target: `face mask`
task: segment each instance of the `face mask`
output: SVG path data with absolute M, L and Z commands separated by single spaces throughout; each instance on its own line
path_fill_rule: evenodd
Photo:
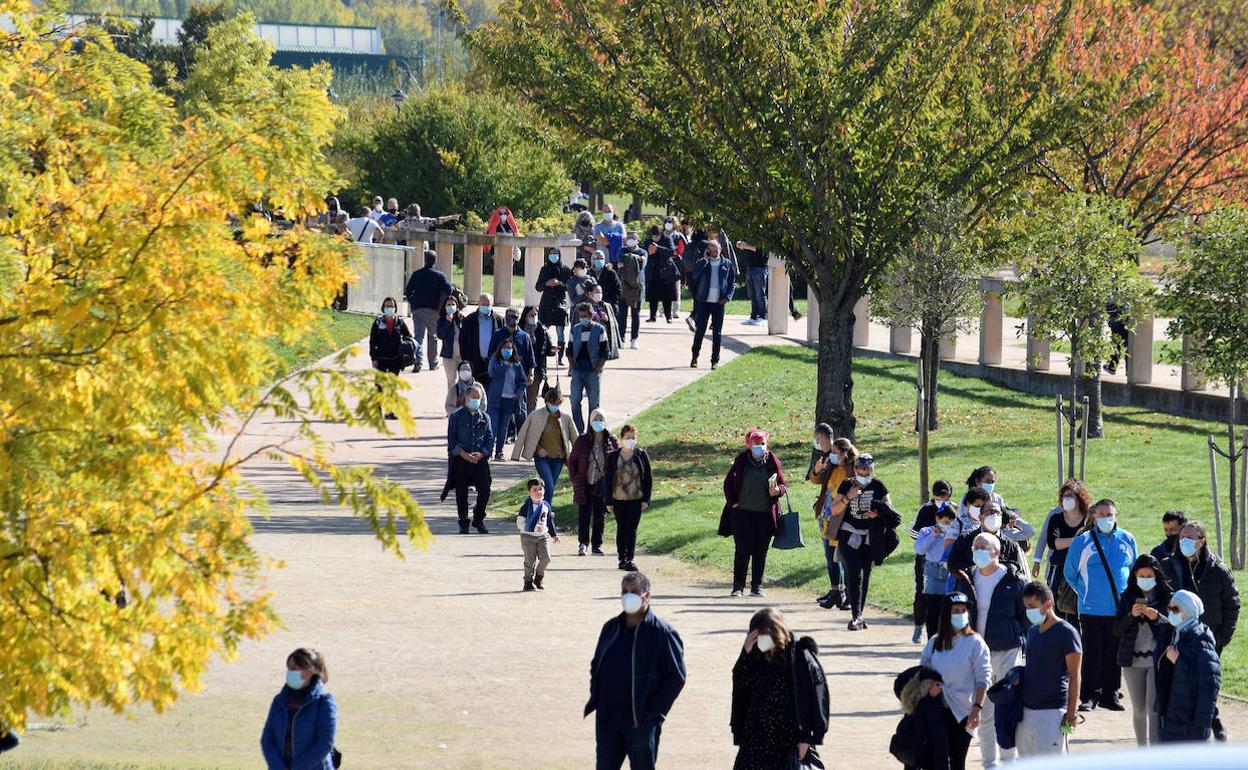
M 774 649 L 775 645 L 774 639 L 769 635 L 759 635 L 756 640 L 756 646 L 760 653 L 766 653 Z
M 602 269 L 605 265 L 605 260 L 598 259 L 594 260 L 593 264 L 596 269 Z
M 1096 527 L 1104 534 L 1109 534 L 1113 529 L 1115 525 L 1115 519 L 1112 517 L 1103 517 L 1096 520 Z
M 560 410 L 559 405 L 553 404 L 548 404 L 546 407 L 549 413 L 554 414 L 558 414 Z
M 1035 608 L 1026 608 L 1026 615 L 1031 624 L 1036 625 L 1041 625 L 1046 617 L 1046 613 L 1043 609 Z
M 445 309 L 448 315 L 453 315 L 458 309 L 457 305 L 447 305 Z
M 476 411 L 480 408 L 481 400 L 477 398 L 466 399 L 466 406 L 472 411 Z
M 968 514 L 972 520 L 979 521 L 981 506 L 968 506 Z
M 1075 511 L 1077 502 L 1075 497 L 1069 496 L 1064 496 L 1061 502 L 1063 510 L 1067 512 Z
M 835 454 L 830 454 L 828 460 L 833 465 L 838 465 L 842 462 L 840 456 Z
M 939 528 L 945 533 L 949 533 L 954 532 L 955 526 L 951 521 L 950 523 L 938 524 Z
M 656 242 L 656 244 L 660 236 L 658 235 L 652 235 L 651 238 L 652 242 Z
M 1001 524 L 1001 514 L 997 513 L 992 513 L 984 517 L 982 522 L 984 529 L 994 532 L 1000 528 Z
M 973 560 L 976 566 L 982 569 L 988 567 L 992 562 L 992 554 L 985 550 L 980 549 L 973 552 Z
M 1149 578 L 1139 577 L 1137 580 L 1137 584 L 1142 591 L 1147 592 L 1154 590 L 1156 583 L 1156 578 Z
M 590 299 L 595 302 L 601 302 L 603 296 L 601 292 L 596 292 L 590 295 Z
M 674 229 L 674 225 L 669 222 L 665 222 L 664 227 L 665 231 L 671 231 Z
M 605 422 L 600 420 L 596 420 L 591 422 L 591 427 L 594 431 L 599 432 L 605 430 Z
M 626 593 L 621 595 L 621 602 L 622 608 L 625 614 L 634 614 L 641 610 L 643 603 L 643 597 L 634 593 Z
M 756 444 L 751 447 L 751 452 L 755 458 L 761 458 L 767 453 L 767 448 L 765 444 Z
M 396 309 L 392 307 L 387 307 L 383 309 L 383 314 L 387 317 L 392 317 L 396 315 Z
M 823 451 L 819 442 L 817 438 L 813 442 L 813 447 L 815 451 L 821 452 Z
M 285 674 L 286 684 L 288 687 L 295 690 L 302 689 L 305 685 L 301 672 L 288 670 Z
M 1185 618 L 1181 612 L 1172 612 L 1174 611 L 1168 613 L 1167 619 L 1171 625 L 1177 628 L 1184 622 Z
M 518 324 L 518 318 L 512 317 L 508 317 L 506 320 L 506 325 L 510 328 L 516 328 Z
M 1179 548 L 1181 553 L 1186 557 L 1190 558 L 1196 554 L 1199 549 L 1199 544 L 1197 540 L 1190 538 L 1183 538 L 1179 540 Z
M 489 317 L 493 309 L 489 306 L 481 306 L 479 309 L 479 313 L 483 316 Z
M 532 317 L 525 319 L 525 326 L 531 329 L 536 327 L 537 323 L 537 319 Z
M 635 438 L 621 440 L 624 447 L 630 449 L 630 450 L 635 449 L 637 442 Z
M 511 358 L 513 354 L 513 349 L 506 348 L 501 350 L 501 355 L 504 360 Z
M 959 632 L 967 627 L 969 620 L 967 613 L 963 612 L 964 613 L 954 613 L 950 615 L 950 620 L 952 627 Z
M 989 494 L 992 494 L 995 488 L 995 483 L 984 483 L 980 485 L 982 489 Z
M 637 246 L 638 241 L 634 238 L 626 239 L 626 245 L 631 248 Z
M 576 277 L 583 277 L 586 272 L 582 269 L 578 268 L 573 270 L 573 275 Z
M 548 261 L 553 264 L 557 263 L 560 258 L 558 254 L 549 254 L 548 257 Z
M 873 475 L 869 475 L 863 476 L 860 475 L 855 478 L 859 484 L 863 486 L 870 484 L 873 479 Z
M 604 212 L 601 216 L 601 221 L 605 224 L 609 224 L 613 222 L 613 217 L 612 213 Z
M 578 322 L 582 326 L 587 327 L 591 324 L 591 319 L 587 317 L 581 317 Z

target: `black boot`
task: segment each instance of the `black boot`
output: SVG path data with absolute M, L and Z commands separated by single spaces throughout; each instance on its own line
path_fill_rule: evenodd
M 478 521 L 474 521 L 472 526 L 475 528 L 478 533 L 483 534 L 489 534 L 488 529 L 486 528 L 483 520 Z
M 469 534 L 469 523 L 467 519 L 462 519 L 458 521 L 459 525 L 459 534 Z
M 544 590 L 543 583 L 544 577 L 535 577 L 533 584 L 536 589 L 540 590 Z
M 564 356 L 566 347 L 566 343 L 559 343 L 557 349 L 557 366 L 564 366 Z

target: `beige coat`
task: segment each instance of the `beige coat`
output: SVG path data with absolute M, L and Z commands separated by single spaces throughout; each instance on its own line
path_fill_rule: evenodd
M 529 414 L 516 436 L 511 458 L 512 461 L 533 459 L 539 447 L 539 443 L 549 414 L 545 406 L 539 403 L 538 408 Z M 559 421 L 562 432 L 564 456 L 565 462 L 571 451 L 571 447 L 578 435 L 571 416 L 567 410 L 560 410 Z

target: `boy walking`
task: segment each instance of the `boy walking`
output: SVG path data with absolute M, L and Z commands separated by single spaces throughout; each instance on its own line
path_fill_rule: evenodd
M 545 489 L 542 479 L 534 478 L 527 481 L 527 489 L 529 497 L 521 507 L 517 516 L 517 526 L 521 533 L 521 540 L 524 557 L 524 591 L 544 590 L 543 581 L 546 568 L 550 562 L 549 542 L 559 543 L 551 504 L 545 500 Z

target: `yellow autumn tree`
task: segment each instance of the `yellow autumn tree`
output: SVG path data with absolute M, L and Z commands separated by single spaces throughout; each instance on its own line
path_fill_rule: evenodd
M 266 456 L 290 463 L 328 502 L 346 507 L 368 523 L 385 549 L 400 553 L 397 525 L 405 519 L 412 540 L 422 544 L 429 532 L 407 491 L 367 468 L 332 464 L 332 448 L 315 436 L 315 422 L 333 421 L 387 431 L 381 413 L 397 411 L 405 434 L 415 427 L 393 376 L 345 370 L 343 363 L 305 370 L 272 384 L 276 362 L 269 341 L 294 341 L 314 330 L 318 315 L 353 274 L 350 247 L 299 227 L 277 235 L 263 219 L 238 218 L 251 202 L 264 201 L 301 221 L 333 181 L 323 156 L 337 112 L 325 97 L 329 71 L 278 71 L 267 66 L 269 49 L 249 33 L 250 20 L 220 26 L 181 96 L 182 113 L 151 84 L 143 66 L 115 52 L 108 39 L 87 29 L 65 32 L 62 22 L 27 0 L 0 0 L 14 31 L 0 31 L 0 479 L 0 725 L 22 729 L 27 715 L 62 712 L 77 702 L 122 709 L 142 701 L 162 709 L 182 690 L 195 689 L 211 656 L 231 657 L 240 639 L 264 634 L 276 620 L 260 581 L 266 564 L 250 544 L 249 512 L 264 509 L 263 497 L 241 479 L 243 464 Z M 244 428 L 268 413 L 283 419 L 284 436 L 236 443 Z

